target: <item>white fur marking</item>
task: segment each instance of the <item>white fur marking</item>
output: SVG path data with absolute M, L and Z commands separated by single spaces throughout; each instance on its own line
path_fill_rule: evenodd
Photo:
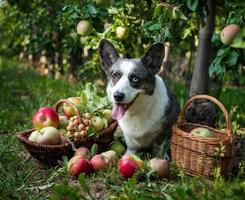
M 136 150 L 141 148 L 145 148 L 152 144 L 153 141 L 161 129 L 163 119 L 165 112 L 165 108 L 169 100 L 166 87 L 163 81 L 160 77 L 156 75 L 156 86 L 153 95 L 151 96 L 141 93 L 133 104 L 127 111 L 124 116 L 119 122 L 120 128 L 122 129 L 127 145 L 130 150 Z

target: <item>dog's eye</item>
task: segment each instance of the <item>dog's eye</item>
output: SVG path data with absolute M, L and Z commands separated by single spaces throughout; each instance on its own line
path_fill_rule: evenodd
M 139 82 L 139 78 L 137 76 L 133 76 L 132 78 L 132 82 L 137 83 Z

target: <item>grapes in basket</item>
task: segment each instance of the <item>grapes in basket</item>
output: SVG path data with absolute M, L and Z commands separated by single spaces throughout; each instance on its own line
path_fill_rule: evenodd
M 62 108 L 64 115 L 58 115 L 58 111 L 53 109 L 49 107 L 43 107 L 38 110 L 34 115 L 33 120 L 33 125 L 35 129 L 30 135 L 28 139 L 33 142 L 41 144 L 45 144 L 54 145 L 65 143 L 69 140 L 73 141 L 78 142 L 88 137 L 95 135 L 101 131 L 109 126 L 112 121 L 111 115 L 111 111 L 108 107 L 109 103 L 106 97 L 102 97 L 96 87 L 90 83 L 86 84 L 86 85 L 84 90 L 80 92 L 79 96 L 75 97 L 70 97 L 66 99 L 66 103 L 62 103 Z M 74 105 L 76 109 L 73 108 Z

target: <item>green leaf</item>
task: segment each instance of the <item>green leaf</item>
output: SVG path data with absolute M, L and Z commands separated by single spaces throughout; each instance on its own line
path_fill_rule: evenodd
M 231 46 L 235 48 L 243 48 L 244 50 L 245 46 L 245 28 L 243 28 L 241 32 L 237 34 L 233 41 L 232 42 Z
M 186 20 L 188 19 L 181 10 L 178 10 L 177 12 L 179 17 L 181 18 L 179 19 Z
M 161 14 L 163 6 L 162 8 L 162 5 L 157 5 L 154 10 L 153 17 L 157 17 Z
M 90 193 L 90 189 L 88 185 L 88 181 L 87 181 L 84 173 L 80 173 L 80 175 L 78 177 L 78 181 L 79 181 L 82 188 L 88 193 Z
M 98 13 L 96 9 L 93 5 L 89 4 L 90 5 L 87 5 L 84 7 L 84 11 L 85 9 L 88 13 L 88 14 L 92 15 L 96 15 Z
M 186 3 L 188 8 L 194 12 L 195 11 L 196 11 L 198 4 L 198 0 L 187 0 L 187 2 Z
M 98 144 L 94 143 L 96 144 L 93 144 L 90 150 L 91 151 L 91 155 L 95 155 L 98 151 Z
M 88 131 L 88 137 L 93 137 L 91 136 L 95 135 L 95 131 L 93 127 L 93 126 L 90 125 Z
M 226 63 L 228 66 L 234 66 L 237 62 L 239 55 L 239 53 L 235 50 L 233 50 L 228 56 L 226 59 L 227 60 Z
M 78 188 L 74 188 L 68 185 L 55 185 L 54 188 L 55 194 L 55 198 L 58 199 L 65 199 L 78 200 L 80 199 L 80 192 Z

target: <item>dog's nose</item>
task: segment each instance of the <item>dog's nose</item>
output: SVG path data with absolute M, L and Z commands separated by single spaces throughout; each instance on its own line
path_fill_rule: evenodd
M 120 92 L 115 92 L 113 96 L 114 96 L 115 101 L 119 102 L 122 101 L 125 96 L 125 94 Z

